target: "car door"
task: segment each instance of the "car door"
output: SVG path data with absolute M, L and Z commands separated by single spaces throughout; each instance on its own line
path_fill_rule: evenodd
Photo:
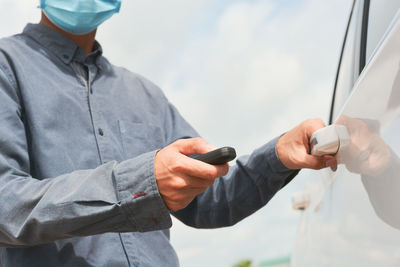
M 396 207 L 400 201 L 400 26 L 400 0 L 372 0 L 370 1 L 354 1 L 341 57 L 332 105 L 331 122 L 346 126 L 351 140 L 348 146 L 340 148 L 337 158 L 340 163 L 336 171 L 327 169 L 318 172 L 319 178 L 309 185 L 305 191 L 309 196 L 309 203 L 302 215 L 292 259 L 292 266 L 400 266 L 400 210 Z

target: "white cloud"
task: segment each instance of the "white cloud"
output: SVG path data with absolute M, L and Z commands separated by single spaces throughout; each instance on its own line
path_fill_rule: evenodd
M 179 256 L 180 261 L 184 261 L 191 258 L 196 257 L 202 253 L 204 253 L 204 250 L 206 250 L 206 247 L 204 246 L 202 247 L 189 247 L 181 248 L 176 252 L 180 255 Z
M 168 1 L 123 1 L 120 13 L 116 15 L 102 26 L 98 32 L 98 39 L 102 42 L 105 52 L 112 60 L 116 64 L 122 65 L 134 71 L 142 74 L 157 82 L 159 82 L 171 60 L 173 61 L 176 54 L 179 54 L 182 47 L 191 33 L 192 27 L 198 14 L 212 0 L 194 1 L 172 0 Z
M 217 144 L 235 144 L 239 151 L 248 153 L 256 146 L 292 127 L 308 116 L 321 116 L 326 120 L 336 65 L 346 17 L 332 11 L 332 7 L 342 11 L 347 9 L 334 4 L 320 3 L 316 1 L 306 1 L 297 9 L 277 9 L 273 1 L 237 1 L 227 5 L 215 20 L 214 25 L 207 34 L 188 42 L 178 59 L 174 60 L 166 71 L 166 77 L 159 82 L 166 91 L 168 95 L 184 114 L 206 138 Z M 224 131 L 219 129 L 224 124 Z M 197 101 L 187 101 L 193 98 Z M 319 27 L 326 24 L 326 28 Z
M 40 18 L 40 10 L 37 8 L 39 1 L 24 1 L 4 0 L 0 0 L 1 7 L 0 12 L 0 37 L 9 36 L 21 32 L 25 26 L 29 22 L 33 22 L 37 23 Z

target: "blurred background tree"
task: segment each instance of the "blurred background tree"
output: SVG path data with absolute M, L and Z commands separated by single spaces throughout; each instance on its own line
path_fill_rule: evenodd
M 251 261 L 249 260 L 242 260 L 237 263 L 232 266 L 234 267 L 251 267 Z

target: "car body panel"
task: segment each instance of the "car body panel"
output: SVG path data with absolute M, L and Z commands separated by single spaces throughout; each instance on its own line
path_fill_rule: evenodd
M 400 150 L 400 13 L 398 11 L 373 54 L 369 62 L 359 77 L 340 112 L 337 112 L 335 123 L 347 126 L 352 142 L 351 146 L 340 150 L 336 157 L 340 163 L 336 171 L 325 169 L 312 174 L 320 176 L 307 186 L 305 191 L 310 197 L 310 205 L 303 211 L 292 260 L 292 267 L 349 266 L 400 266 L 400 212 L 397 206 L 400 202 L 400 164 L 398 158 Z

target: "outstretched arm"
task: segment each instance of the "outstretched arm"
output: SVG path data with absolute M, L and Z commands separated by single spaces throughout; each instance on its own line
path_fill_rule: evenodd
M 320 169 L 328 166 L 332 166 L 336 165 L 336 160 L 331 156 L 318 157 L 309 155 L 309 139 L 313 132 L 325 126 L 321 120 L 307 120 L 279 138 L 277 138 L 256 150 L 249 156 L 242 157 L 238 159 L 235 166 L 231 167 L 229 173 L 224 177 L 216 179 L 213 185 L 208 188 L 205 192 L 199 195 L 185 208 L 174 212 L 175 216 L 186 224 L 194 227 L 203 228 L 211 228 L 228 226 L 236 223 L 254 212 L 265 205 L 275 194 L 278 191 L 295 177 L 301 168 L 305 168 Z

